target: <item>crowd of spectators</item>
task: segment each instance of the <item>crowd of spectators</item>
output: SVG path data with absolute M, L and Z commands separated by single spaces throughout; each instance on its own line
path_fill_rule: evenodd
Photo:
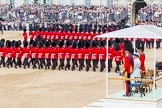
M 44 24 L 53 22 L 62 23 L 78 24 L 83 23 L 91 23 L 93 22 L 102 24 L 105 23 L 109 23 L 116 22 L 126 16 L 128 12 L 127 7 L 121 6 L 96 6 L 92 5 L 88 6 L 84 5 L 60 5 L 50 4 L 52 5 L 46 4 L 40 4 L 24 5 L 14 8 L 10 8 L 10 6 L 5 4 L 1 4 L 3 5 L 0 5 L 0 14 L 3 15 L 3 19 L 5 19 L 4 23 L 3 21 L 4 29 L 7 30 L 19 30 L 23 29 L 24 26 L 28 28 L 28 25 L 31 24 L 40 24 L 44 23 Z
M 145 7 L 140 9 L 137 15 L 137 17 L 138 23 L 153 24 L 158 26 L 162 26 L 162 4 L 152 4 L 154 5 L 149 5 Z

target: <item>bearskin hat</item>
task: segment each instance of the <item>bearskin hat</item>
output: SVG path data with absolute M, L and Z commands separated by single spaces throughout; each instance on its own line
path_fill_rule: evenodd
M 61 40 L 59 43 L 59 47 L 63 47 L 64 44 Z
M 28 41 L 26 40 L 23 41 L 23 46 L 26 48 L 28 45 Z
M 7 39 L 5 46 L 8 46 L 9 39 L 8 41 Z
M 15 41 L 14 39 L 11 43 L 12 47 L 13 46 L 15 45 Z
M 40 33 L 42 30 L 42 28 L 39 28 Z
M 90 43 L 87 41 L 86 40 L 85 47 L 85 48 L 89 48 L 90 47 Z
M 98 29 L 98 33 L 102 32 L 101 31 L 101 29 Z
M 100 42 L 101 47 L 104 47 L 105 46 L 105 42 L 103 41 Z
M 82 42 L 78 42 L 78 48 L 82 48 L 83 47 Z
M 115 46 L 115 50 L 118 51 L 120 50 L 120 46 L 119 43 L 116 43 Z
M 76 48 L 77 46 L 77 41 L 73 41 L 72 48 Z
M 20 47 L 22 43 L 21 40 L 18 40 L 18 41 Z
M 24 30 L 25 33 L 27 31 L 25 27 Z
M 2 41 L 0 41 L 0 47 L 2 47 Z
M 70 45 L 70 41 L 66 41 L 66 47 L 69 47 Z
M 108 46 L 112 46 L 112 41 L 110 39 L 108 42 Z
M 7 47 L 10 48 L 12 44 L 12 42 L 10 41 L 7 42 Z
M 96 41 L 92 41 L 92 47 L 96 47 L 97 45 Z
M 15 48 L 17 48 L 19 47 L 19 42 L 17 41 L 15 41 L 15 46 L 14 44 Z
M 115 43 L 120 43 L 120 39 L 119 38 L 115 38 Z
M 43 45 L 43 41 L 39 41 L 38 43 L 38 47 L 41 48 L 42 48 L 44 44 Z
M 55 47 L 56 46 L 56 42 L 54 40 L 51 44 L 52 47 Z
M 48 41 L 45 42 L 45 47 L 49 47 L 50 46 L 50 42 Z
M 29 43 L 31 46 L 33 44 L 34 40 L 32 38 Z
M 0 39 L 2 40 L 0 41 L 5 43 L 5 39 Z
M 125 41 L 124 45 L 124 49 L 130 52 L 132 52 L 133 46 L 132 48 L 132 43 L 129 41 Z
M 41 35 L 37 35 L 36 39 L 34 40 L 38 41 L 42 41 L 42 39 Z
M 144 51 L 144 46 L 142 42 L 143 41 L 140 41 L 136 43 L 136 47 L 139 51 L 140 50 Z
M 32 46 L 32 47 L 36 47 L 37 46 L 37 42 L 35 41 L 33 41 Z

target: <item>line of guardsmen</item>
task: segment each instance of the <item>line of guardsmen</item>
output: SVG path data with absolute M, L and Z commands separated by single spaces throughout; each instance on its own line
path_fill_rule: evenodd
M 35 40 L 31 39 L 29 43 L 26 39 L 23 42 L 23 46 L 22 48 L 22 43 L 19 39 L 19 41 L 15 41 L 15 40 L 11 41 L 7 40 L 6 43 L 4 39 L 1 39 L 0 44 L 0 54 L 1 58 L 0 63 L 0 67 L 3 63 L 4 68 L 6 65 L 9 69 L 9 67 L 13 67 L 13 63 L 16 69 L 18 65 L 20 67 L 23 65 L 24 68 L 32 66 L 33 69 L 37 68 L 42 69 L 45 65 L 45 69 L 52 67 L 53 71 L 58 66 L 59 66 L 59 70 L 64 69 L 66 70 L 71 68 L 72 71 L 76 69 L 77 66 L 80 72 L 85 67 L 87 72 L 92 67 L 93 71 L 95 72 L 98 67 L 99 62 L 100 64 L 100 73 L 101 71 L 102 73 L 105 68 L 106 54 L 106 41 L 104 40 L 94 40 L 90 41 L 80 40 L 59 40 L 61 41 L 55 40 L 51 40 L 43 39 L 39 34 Z M 124 44 L 125 40 L 116 38 L 115 40 L 109 39 L 109 43 L 108 41 L 109 46 L 108 51 L 109 51 L 108 56 L 108 71 L 110 72 L 112 68 L 112 66 L 113 58 L 116 63 L 115 72 L 119 72 L 121 63 L 125 63 L 123 62 L 123 58 L 125 55 L 125 51 Z M 91 66 L 91 62 L 92 62 L 93 66 Z M 4 59 L 7 58 L 7 61 Z M 65 65 L 65 61 L 66 59 L 66 63 Z

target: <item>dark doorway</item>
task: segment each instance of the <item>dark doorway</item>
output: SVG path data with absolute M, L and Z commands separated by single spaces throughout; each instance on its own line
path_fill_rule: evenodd
M 135 14 L 137 14 L 140 9 L 145 7 L 146 6 L 147 6 L 146 2 L 143 0 L 136 0 L 133 5 L 133 7 L 135 10 Z
M 34 0 L 34 3 L 38 3 L 38 0 Z
M 133 23 L 138 24 L 138 22 L 136 21 L 139 21 L 135 19 L 137 19 L 137 15 L 140 9 L 145 7 L 146 5 L 147 7 L 147 3 L 143 0 L 136 0 L 133 4 L 133 14 L 132 12 L 133 16 L 132 15 L 133 19 L 133 21 L 132 19 Z

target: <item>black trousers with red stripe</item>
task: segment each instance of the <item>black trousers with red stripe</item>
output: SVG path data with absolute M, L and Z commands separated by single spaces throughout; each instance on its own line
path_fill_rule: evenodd
M 17 58 L 17 62 L 15 59 L 15 67 L 16 69 L 18 65 L 20 68 L 22 64 L 21 59 L 22 58 Z
M 97 67 L 98 69 L 98 59 L 93 59 L 93 69 L 94 73 L 96 70 Z
M 55 68 L 56 70 L 57 64 L 58 59 L 52 59 L 52 67 L 53 71 Z
M 1 57 L 0 66 L 3 64 L 3 67 L 5 67 L 5 57 Z
M 77 66 L 77 59 L 72 59 L 72 68 L 71 69 L 72 71 L 75 70 L 75 66 Z
M 8 58 L 6 62 L 7 67 L 9 68 L 9 66 L 13 67 L 12 58 Z
M 65 71 L 68 67 L 69 71 L 71 66 L 70 65 L 70 61 L 71 59 L 70 58 L 66 58 L 67 64 L 66 62 Z
M 79 71 L 83 70 L 84 64 L 84 59 L 79 59 Z
M 29 66 L 29 61 L 28 63 L 29 58 L 24 58 L 23 65 L 25 70 L 26 66 L 28 66 L 29 69 L 30 64 Z
M 51 63 L 51 59 L 50 58 L 46 58 L 45 70 L 46 69 L 48 69 L 46 68 L 50 69 Z

